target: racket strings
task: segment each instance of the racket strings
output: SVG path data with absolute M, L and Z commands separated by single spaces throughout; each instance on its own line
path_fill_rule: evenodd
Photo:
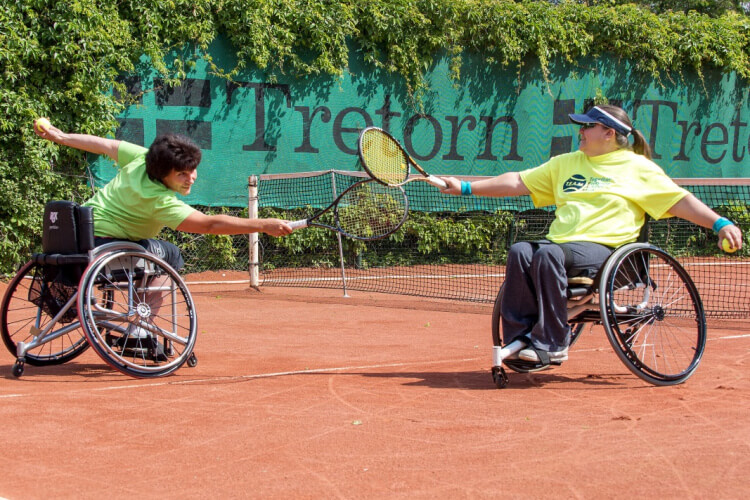
M 337 206 L 336 215 L 338 226 L 347 234 L 361 238 L 375 238 L 389 234 L 397 229 L 405 220 L 407 213 L 407 205 L 406 196 L 403 190 L 397 187 L 389 187 L 373 182 L 367 182 L 356 186 L 343 195 Z
M 373 177 L 388 184 L 397 184 L 406 180 L 409 172 L 407 157 L 401 148 L 391 137 L 377 130 L 367 130 L 362 137 L 361 155 L 363 162 L 369 170 Z

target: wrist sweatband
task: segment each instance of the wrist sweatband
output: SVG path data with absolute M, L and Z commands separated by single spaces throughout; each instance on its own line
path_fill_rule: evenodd
M 721 229 L 725 227 L 730 225 L 734 225 L 733 222 L 728 219 L 724 217 L 721 217 L 715 221 L 712 228 L 714 233 L 718 234 Z
M 471 184 L 469 181 L 462 180 L 461 183 L 461 194 L 467 196 L 472 195 L 472 191 Z

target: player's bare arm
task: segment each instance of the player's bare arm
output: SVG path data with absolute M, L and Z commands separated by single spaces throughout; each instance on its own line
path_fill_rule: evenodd
M 721 217 L 692 194 L 688 194 L 669 209 L 669 213 L 674 216 L 681 218 L 705 228 L 712 228 L 714 223 Z M 738 249 L 742 247 L 742 233 L 739 227 L 733 224 L 722 227 L 718 234 L 718 244 L 721 249 L 722 239 L 727 239 L 732 248 Z
M 516 172 L 508 172 L 495 177 L 471 182 L 471 194 L 480 196 L 499 197 L 529 195 L 530 192 L 521 179 L 520 174 Z M 457 195 L 462 194 L 462 181 L 454 177 L 443 177 L 449 187 L 440 191 L 450 194 Z
M 120 143 L 120 140 L 111 139 L 85 134 L 80 134 L 66 133 L 51 124 L 45 127 L 37 127 L 36 124 L 33 128 L 37 135 L 52 142 L 91 153 L 110 157 L 113 161 L 117 161 L 117 154 Z
M 264 219 L 248 219 L 221 214 L 215 215 L 207 215 L 195 210 L 176 229 L 180 231 L 203 234 L 244 234 L 260 232 L 276 237 L 290 234 L 292 230 L 288 225 L 286 221 L 272 218 Z

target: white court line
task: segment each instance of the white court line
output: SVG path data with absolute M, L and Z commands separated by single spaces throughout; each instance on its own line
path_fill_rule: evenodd
M 742 335 L 737 335 L 727 336 L 712 338 L 707 338 L 707 341 L 724 340 L 739 339 L 746 338 L 750 338 L 750 334 L 744 334 Z M 601 347 L 596 348 L 584 349 L 574 349 L 575 352 L 594 352 L 599 351 L 605 349 Z
M 182 385 L 208 382 L 242 380 L 247 380 L 304 374 L 321 373 L 396 367 L 433 365 L 451 363 L 477 361 L 490 358 L 484 356 L 480 357 L 435 361 L 426 361 L 367 365 L 336 367 L 267 373 L 208 378 L 179 381 L 164 381 L 130 385 L 114 386 L 76 391 L 72 391 L 68 393 L 87 392 L 98 392 L 149 387 L 156 387 L 170 385 Z M 743 334 L 706 339 L 710 341 L 750 338 L 750 334 Z M 34 394 L 7 394 L 0 395 L 0 399 L 7 399 L 28 396 L 34 396 Z M 601 350 L 603 348 L 594 348 L 590 349 L 576 349 L 575 352 L 592 352 Z
M 731 336 L 719 337 L 711 339 L 706 339 L 709 341 L 716 340 L 735 339 L 746 338 L 750 337 L 750 334 L 746 334 L 742 335 L 737 335 Z
M 485 357 L 454 359 L 450 360 L 409 362 L 371 365 L 337 367 L 266 373 L 234 376 L 216 377 L 179 381 L 172 381 L 154 382 L 134 385 L 114 386 L 76 391 L 69 391 L 69 393 L 86 392 L 97 392 L 128 389 L 148 387 L 155 387 L 169 385 L 181 385 L 199 383 L 222 381 L 246 380 L 303 374 L 332 372 L 352 370 L 360 370 L 380 368 L 399 367 L 418 365 L 431 365 L 460 362 L 477 361 Z M 7 394 L 5 395 L 0 395 L 0 399 L 29 396 L 33 394 Z

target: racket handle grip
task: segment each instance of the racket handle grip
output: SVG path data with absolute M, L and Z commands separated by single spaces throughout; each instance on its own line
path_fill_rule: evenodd
M 309 225 L 307 219 L 302 219 L 300 220 L 288 222 L 288 224 L 292 229 L 293 231 L 298 229 L 307 227 Z
M 439 188 L 445 188 L 448 186 L 446 182 L 439 178 L 432 175 L 428 175 L 426 179 L 427 182 Z

